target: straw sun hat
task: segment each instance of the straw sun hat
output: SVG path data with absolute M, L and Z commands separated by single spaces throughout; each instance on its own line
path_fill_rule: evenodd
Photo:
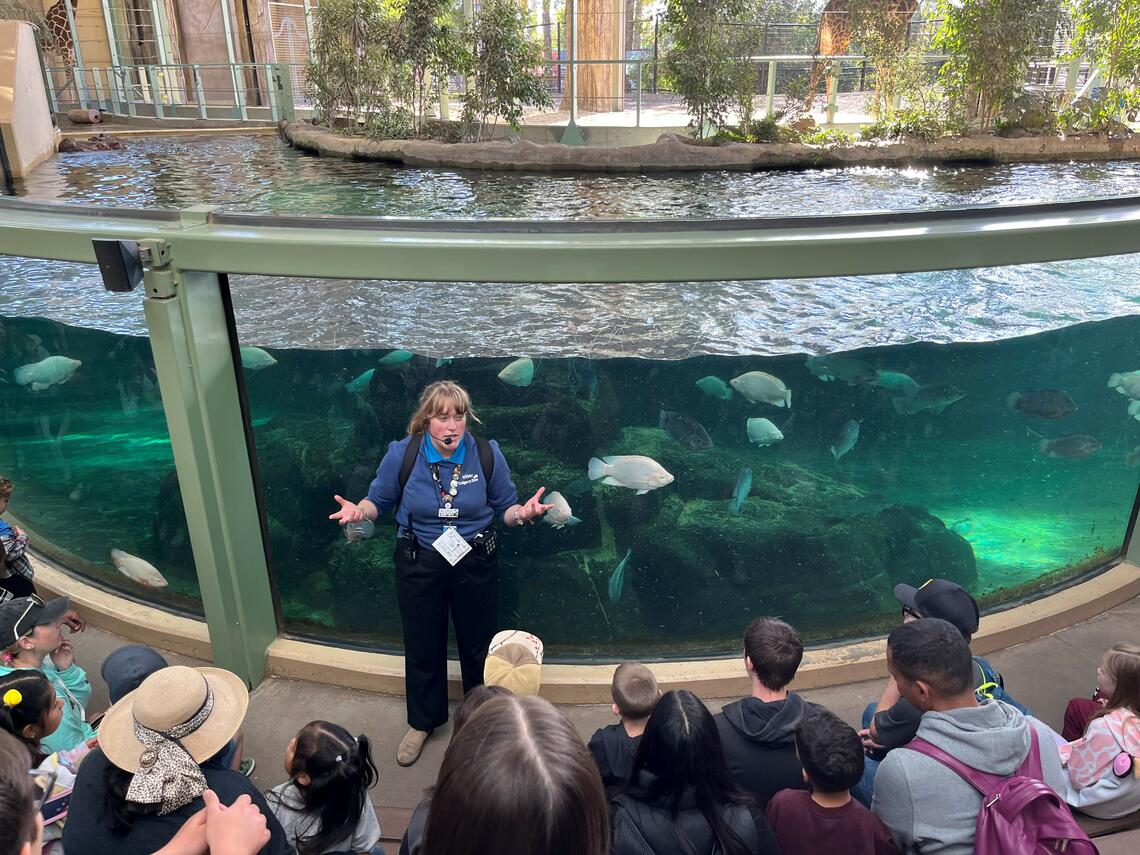
M 224 748 L 239 730 L 248 708 L 249 696 L 246 686 L 235 674 L 220 668 L 171 666 L 152 673 L 136 690 L 125 696 L 107 712 L 99 729 L 99 744 L 109 761 L 122 770 L 134 773 L 139 771 L 148 747 L 137 734 L 135 723 L 158 734 L 166 734 L 197 717 L 206 705 L 207 687 L 212 697 L 212 707 L 202 723 L 191 732 L 178 737 L 178 742 L 196 764 L 201 764 Z

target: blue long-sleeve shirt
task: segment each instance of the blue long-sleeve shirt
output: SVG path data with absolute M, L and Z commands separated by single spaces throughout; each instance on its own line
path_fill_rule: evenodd
M 401 498 L 398 474 L 409 442 L 420 442 L 424 437 L 418 435 L 391 443 L 370 486 L 367 497 L 378 509 L 381 515 L 400 502 L 395 519 L 402 532 L 410 528 L 422 547 L 428 547 L 443 533 L 446 521 L 439 518 L 438 511 L 443 505 L 425 451 L 429 438 L 420 449 Z M 457 448 L 450 458 L 438 460 L 439 478 L 445 489 L 449 487 L 457 459 L 462 460 L 457 494 L 452 501 L 452 507 L 459 509 L 459 517 L 453 522 L 459 534 L 468 541 L 518 501 L 517 490 L 504 457 L 496 441 L 490 441 L 495 463 L 490 485 L 483 474 L 475 441 L 469 431 L 464 433 L 462 450 Z

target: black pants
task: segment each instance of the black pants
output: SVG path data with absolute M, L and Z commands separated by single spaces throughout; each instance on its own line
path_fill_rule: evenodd
M 482 560 L 470 552 L 454 567 L 432 549 L 421 544 L 415 563 L 405 560 L 399 547 L 395 555 L 396 585 L 404 638 L 407 706 L 409 727 L 428 732 L 448 721 L 447 672 L 448 612 L 453 620 L 461 667 L 464 693 L 483 682 L 483 669 L 489 643 L 495 632 L 499 577 L 497 555 Z

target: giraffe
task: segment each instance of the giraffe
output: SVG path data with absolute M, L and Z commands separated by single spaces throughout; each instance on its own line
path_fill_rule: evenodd
M 846 55 L 852 39 L 851 24 L 851 17 L 847 10 L 847 0 L 829 0 L 821 15 L 818 39 L 815 53 L 817 58 L 813 61 L 804 110 L 810 112 L 820 80 L 830 66 L 830 62 L 823 58 Z M 893 0 L 893 8 L 888 14 L 905 15 L 908 22 L 914 15 L 920 6 L 920 0 Z
M 69 18 L 65 4 L 70 2 L 73 13 L 77 11 L 79 0 L 58 0 L 46 10 L 44 17 L 44 31 L 41 35 L 40 42 L 42 50 L 55 52 L 66 69 L 66 81 L 59 92 L 60 96 L 69 88 L 75 85 L 74 73 L 75 61 L 75 51 Z

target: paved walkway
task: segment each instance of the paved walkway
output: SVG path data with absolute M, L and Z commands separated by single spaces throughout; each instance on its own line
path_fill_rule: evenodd
M 408 769 L 400 768 L 394 761 L 395 749 L 406 728 L 403 698 L 270 677 L 254 690 L 245 726 L 245 752 L 258 760 L 254 780 L 264 790 L 284 780 L 283 757 L 286 744 L 306 722 L 320 718 L 334 720 L 356 733 L 366 733 L 372 738 L 381 780 L 372 797 L 378 805 L 398 810 L 382 812 L 382 823 L 388 817 L 385 836 L 400 829 L 394 827 L 418 801 L 424 788 L 433 784 L 447 743 L 448 729 L 439 732 L 428 742 L 420 762 Z M 1140 597 L 1107 613 L 1047 637 L 993 654 L 987 658 L 1004 674 L 1008 690 L 1059 732 L 1066 701 L 1072 696 L 1090 694 L 1095 686 L 1095 671 L 1105 648 L 1121 640 L 1140 644 Z M 86 667 L 95 689 L 90 711 L 99 712 L 107 705 L 106 689 L 99 677 L 99 662 L 124 640 L 93 627 L 76 639 L 77 659 Z M 805 692 L 804 696 L 829 708 L 854 725 L 867 702 L 876 699 L 882 683 L 867 682 Z M 564 707 L 585 740 L 598 727 L 615 721 L 610 709 L 603 705 Z M 171 664 L 205 664 L 170 654 Z M 710 708 L 717 711 L 726 700 L 709 699 Z

